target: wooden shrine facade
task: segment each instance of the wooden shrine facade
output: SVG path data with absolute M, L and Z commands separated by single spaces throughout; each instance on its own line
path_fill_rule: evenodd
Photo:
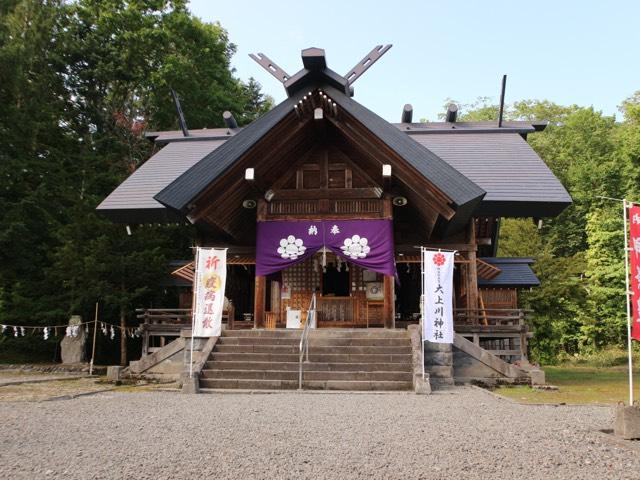
M 130 225 L 187 222 L 196 225 L 198 245 L 228 247 L 232 273 L 229 299 L 237 312 L 230 322 L 251 318 L 252 325 L 258 328 L 284 327 L 288 310 L 305 312 L 314 291 L 319 295 L 320 326 L 383 326 L 389 328 L 417 320 L 420 284 L 416 277 L 420 245 L 457 251 L 454 290 L 457 323 L 485 326 L 502 316 L 488 311 L 517 309 L 516 289 L 536 284 L 496 281 L 515 265 L 529 267 L 526 261 L 505 266 L 495 259 L 501 217 L 547 217 L 559 214 L 571 201 L 565 189 L 526 142 L 527 135 L 545 128 L 543 122 L 459 122 L 449 115 L 446 122 L 412 123 L 405 107 L 401 124 L 387 122 L 353 99 L 353 83 L 372 63 L 370 57 L 344 77 L 329 69 L 322 49 L 307 49 L 302 52 L 303 70 L 290 77 L 276 67 L 271 72 L 283 82 L 288 98 L 251 124 L 240 129 L 230 113 L 225 113 L 226 128 L 187 131 L 151 132 L 146 135 L 162 148 L 101 203 L 97 210 L 118 222 Z M 260 222 L 308 220 L 351 220 L 391 219 L 398 276 L 375 274 L 325 251 L 269 277 L 254 275 L 257 226 Z M 178 275 L 188 279 L 188 265 Z

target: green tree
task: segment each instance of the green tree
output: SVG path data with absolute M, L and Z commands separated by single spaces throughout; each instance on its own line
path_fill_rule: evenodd
M 0 323 L 62 323 L 70 312 L 92 317 L 94 302 L 100 298 L 105 320 L 125 322 L 135 307 L 162 302 L 160 283 L 167 271 L 167 258 L 190 258 L 191 231 L 185 228 L 159 227 L 136 229 L 132 236 L 95 213 L 95 206 L 150 155 L 153 145 L 142 136 L 143 130 L 176 128 L 177 119 L 169 92 L 173 86 L 181 96 L 189 127 L 222 126 L 222 111 L 231 110 L 241 124 L 250 121 L 272 106 L 253 79 L 245 83 L 235 77 L 229 62 L 236 49 L 219 23 L 205 23 L 190 14 L 185 1 L 153 0 L 80 0 L 76 2 L 37 0 L 15 0 L 0 3 L 0 62 L 13 68 L 0 69 L 0 174 L 3 181 L 0 199 Z

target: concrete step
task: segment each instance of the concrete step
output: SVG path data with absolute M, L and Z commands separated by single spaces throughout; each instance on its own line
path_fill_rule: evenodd
M 289 338 L 293 338 L 297 337 L 299 339 L 302 333 L 302 329 L 290 330 L 283 330 L 285 329 L 275 330 L 252 329 L 250 330 L 223 330 L 222 333 L 221 338 L 230 337 L 268 337 Z
M 413 386 L 411 381 L 355 381 L 329 380 L 325 381 L 313 380 L 303 381 L 303 388 L 309 389 L 324 390 L 362 391 L 407 391 L 412 390 Z
M 271 390 L 292 389 L 298 389 L 298 380 L 278 380 L 256 379 L 220 379 L 200 378 L 200 389 L 267 389 Z
M 366 329 L 316 329 L 309 332 L 309 362 L 303 363 L 303 388 L 329 390 L 411 390 L 413 377 L 412 352 L 409 335 L 406 330 Z M 201 373 L 200 385 L 203 390 L 212 389 L 298 389 L 299 363 L 299 344 L 302 330 L 282 330 L 242 330 L 224 331 Z
M 413 367 L 411 363 L 374 363 L 370 362 L 366 363 L 316 363 L 303 363 L 303 369 L 342 371 L 398 371 L 409 372 L 413 371 Z M 205 369 L 212 370 L 212 369 L 249 370 L 263 370 L 298 371 L 299 367 L 298 362 L 259 362 L 237 361 L 208 361 L 205 365 Z
M 310 381 L 314 380 L 323 381 L 335 380 L 346 381 L 399 381 L 410 382 L 412 379 L 412 373 L 408 372 L 378 371 L 370 372 L 348 371 L 319 371 L 312 370 L 303 372 L 303 379 Z M 255 379 L 278 380 L 298 380 L 300 371 L 263 370 L 217 370 L 202 370 L 201 379 Z
M 300 337 L 295 337 L 287 336 L 283 337 L 271 336 L 247 336 L 233 337 L 221 336 L 216 345 L 259 345 L 263 344 L 274 345 L 282 345 L 299 346 L 300 341 Z
M 316 354 L 310 351 L 309 358 L 310 362 L 328 363 L 365 363 L 369 362 L 378 363 L 411 363 L 412 359 L 411 354 Z M 210 357 L 210 361 L 238 361 L 261 362 L 299 362 L 299 353 L 235 353 L 217 352 L 214 350 Z
M 303 388 L 310 389 L 357 391 L 407 391 L 412 389 L 412 383 L 401 381 L 369 381 L 313 380 L 303 382 Z M 276 380 L 254 379 L 206 379 L 204 378 L 200 380 L 200 387 L 205 392 L 209 389 L 271 389 L 275 390 L 286 389 L 298 389 L 298 380 Z
M 356 336 L 344 337 L 320 337 L 310 336 L 309 343 L 310 347 L 317 346 L 407 346 L 407 338 L 395 337 L 390 338 L 384 337 L 362 337 Z M 257 345 L 261 344 L 278 345 L 293 345 L 298 346 L 301 338 L 288 336 L 282 337 L 263 336 L 231 337 L 222 336 L 218 341 L 218 345 Z
M 404 338 L 409 339 L 408 330 L 382 329 L 326 329 L 322 328 L 320 329 L 314 329 L 310 331 L 310 336 L 314 338 L 350 338 L 354 337 L 359 338 Z M 290 337 L 300 337 L 303 329 L 276 329 L 270 330 L 255 329 L 251 330 L 224 330 L 221 337 L 277 337 L 281 338 Z
M 309 345 L 309 351 L 310 355 L 333 354 L 411 354 L 411 346 L 323 346 Z M 214 352 L 218 353 L 265 353 L 284 354 L 288 353 L 295 354 L 299 354 L 299 345 L 271 345 L 267 344 L 253 345 L 230 345 L 222 344 L 215 347 Z

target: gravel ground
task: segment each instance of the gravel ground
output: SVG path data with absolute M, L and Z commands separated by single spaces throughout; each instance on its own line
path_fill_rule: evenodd
M 428 396 L 408 394 L 210 394 L 194 396 L 167 392 L 112 392 L 53 402 L 0 402 L 0 478 L 35 478 L 94 479 L 121 478 L 151 479 L 170 478 L 293 478 L 297 479 L 348 478 L 378 479 L 413 478 L 435 479 L 454 478 L 605 479 L 640 478 L 640 458 L 638 446 L 609 438 L 598 430 L 611 428 L 613 411 L 611 407 L 579 406 L 524 406 L 501 400 L 479 389 L 461 388 Z

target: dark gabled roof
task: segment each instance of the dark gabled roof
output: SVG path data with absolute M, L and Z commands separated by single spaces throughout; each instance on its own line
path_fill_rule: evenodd
M 144 163 L 106 198 L 100 204 L 97 208 L 98 212 L 106 215 L 117 223 L 160 223 L 184 221 L 184 217 L 166 208 L 152 197 L 203 158 L 223 144 L 225 140 L 203 140 L 201 141 L 179 142 L 169 143 L 151 157 Z
M 492 279 L 486 279 L 478 277 L 478 287 L 509 288 L 527 288 L 541 285 L 540 282 L 530 266 L 535 261 L 530 258 L 511 258 L 489 257 L 483 257 L 482 260 L 495 266 L 501 270 L 500 274 Z
M 414 133 L 409 137 L 435 153 L 482 188 L 487 192 L 476 214 L 491 216 L 541 217 L 555 216 L 572 203 L 570 195 L 544 162 L 524 139 L 520 134 L 501 131 L 489 131 L 482 133 L 470 131 L 463 134 L 455 135 L 448 133 Z
M 223 173 L 255 145 L 265 135 L 286 116 L 291 113 L 294 105 L 305 95 L 301 92 L 288 98 L 261 117 L 256 120 L 234 135 L 221 146 L 207 155 L 154 196 L 157 201 L 178 211 L 186 212 L 187 207 L 192 200 L 207 188 L 217 177 Z
M 464 134 L 458 135 L 462 130 L 442 130 L 450 127 L 444 122 L 433 122 L 427 125 L 428 133 L 422 128 L 414 128 L 407 137 L 426 146 L 443 160 L 484 189 L 487 193 L 475 214 L 524 217 L 538 217 L 555 216 L 571 203 L 571 198 L 551 171 L 519 134 L 504 129 L 517 126 L 507 123 L 501 131 L 491 122 L 465 123 Z M 98 210 L 118 223 L 149 223 L 183 220 L 182 216 L 165 208 L 153 198 L 158 193 L 199 161 L 210 154 L 243 129 L 236 129 L 228 134 L 227 128 L 190 131 L 190 137 L 184 137 L 180 131 L 150 132 L 146 134 L 158 144 L 166 146 L 148 160 L 100 204 Z M 522 123 L 521 129 L 534 129 Z M 394 124 L 402 132 L 403 124 Z
M 339 91 L 331 87 L 327 87 L 323 89 L 338 105 L 360 122 L 379 139 L 419 172 L 443 193 L 451 199 L 456 207 L 475 207 L 480 201 L 486 192 L 471 180 L 449 164 L 427 147 L 415 142 L 403 132 L 373 112 Z
M 450 198 L 456 208 L 460 207 L 468 217 L 486 192 L 427 148 L 413 141 L 404 133 L 374 113 L 359 104 L 335 88 L 326 85 L 322 88 L 338 105 L 355 118 L 406 162 L 415 168 L 438 189 Z M 261 140 L 268 132 L 293 111 L 293 107 L 307 92 L 298 93 L 287 99 L 263 116 L 231 137 L 228 141 L 205 157 L 153 197 L 159 202 L 178 211 L 186 212 L 188 205 L 197 197 L 213 182 Z

